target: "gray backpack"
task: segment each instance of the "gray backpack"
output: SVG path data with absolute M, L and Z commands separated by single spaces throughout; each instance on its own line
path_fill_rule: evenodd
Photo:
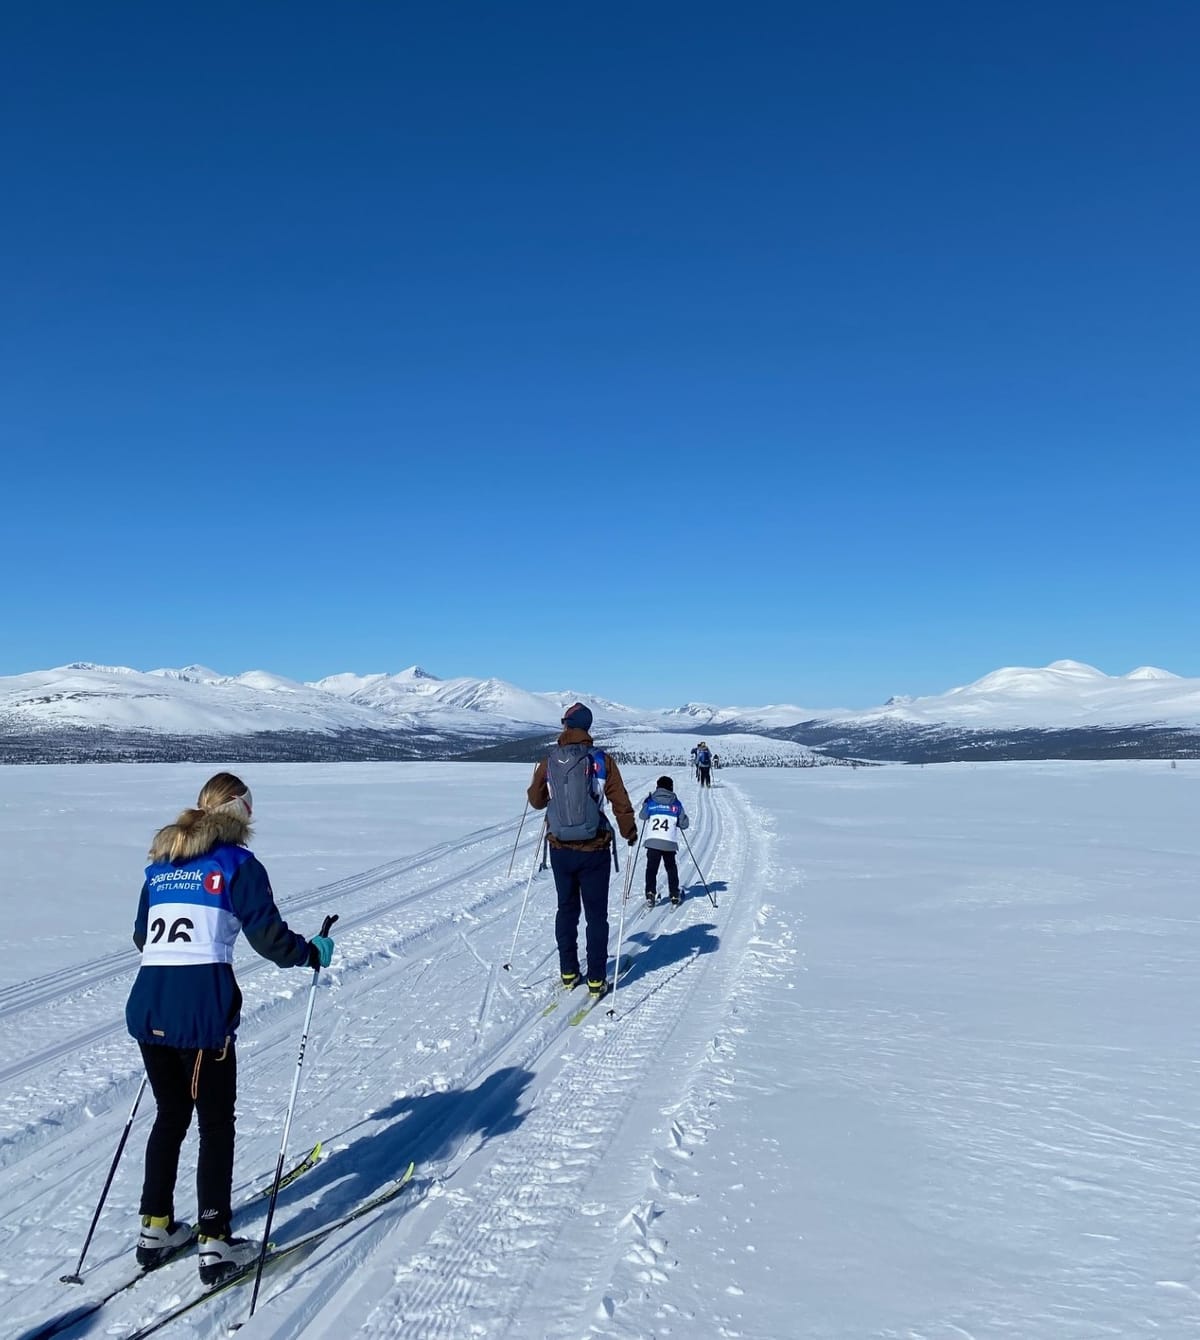
M 560 841 L 584 841 L 594 838 L 607 824 L 601 808 L 607 761 L 603 751 L 593 750 L 581 743 L 556 746 L 547 759 L 547 781 L 549 796 L 547 814 L 548 832 Z

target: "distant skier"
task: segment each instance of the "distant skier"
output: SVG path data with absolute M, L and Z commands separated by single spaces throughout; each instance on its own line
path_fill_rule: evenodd
M 712 767 L 714 771 L 720 767 L 720 756 L 713 752 L 712 759 Z
M 702 787 L 711 787 L 711 770 L 713 756 L 707 745 L 702 741 L 698 748 L 696 757 L 698 777 L 698 781 Z
M 574 703 L 563 713 L 562 731 L 552 752 L 537 764 L 526 795 L 532 808 L 547 811 L 547 829 L 558 902 L 555 930 L 563 986 L 573 987 L 580 979 L 578 932 L 581 909 L 586 918 L 586 965 L 588 994 L 598 999 L 608 992 L 607 971 L 609 926 L 607 914 L 613 828 L 603 808 L 607 799 L 622 836 L 632 848 L 639 837 L 632 807 L 617 764 L 605 751 L 597 749 L 590 734 L 593 714 L 584 704 Z
M 657 875 L 660 862 L 665 867 L 671 904 L 678 906 L 681 901 L 681 894 L 676 856 L 678 849 L 677 832 L 689 827 L 689 819 L 681 802 L 675 794 L 673 780 L 668 776 L 661 776 L 656 783 L 656 789 L 643 801 L 638 818 L 648 826 L 644 830 L 644 844 L 646 851 L 645 894 L 647 905 L 654 907 L 657 895 Z
M 280 967 L 322 968 L 330 963 L 334 945 L 329 937 L 306 939 L 290 930 L 276 907 L 267 872 L 246 845 L 251 833 L 252 796 L 238 777 L 222 771 L 205 782 L 195 806 L 155 833 L 132 936 L 143 957 L 125 1009 L 129 1032 L 138 1043 L 158 1112 L 146 1146 L 137 1260 L 146 1269 L 155 1267 L 192 1240 L 193 1228 L 174 1219 L 174 1194 L 180 1150 L 195 1110 L 198 1117 L 199 1145 L 197 1180 L 200 1279 L 211 1286 L 255 1258 L 259 1244 L 231 1236 L 231 1189 L 234 1155 L 237 1060 L 234 1046 L 242 999 L 232 966 L 235 940 L 243 929 L 254 950 Z
M 700 748 L 700 744 L 691 748 L 690 755 L 690 762 L 697 782 L 701 781 L 697 757 Z

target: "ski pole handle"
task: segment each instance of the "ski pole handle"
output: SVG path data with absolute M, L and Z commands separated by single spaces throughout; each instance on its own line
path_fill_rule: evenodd
M 328 933 L 334 923 L 339 919 L 337 914 L 330 914 L 325 917 L 319 934 L 322 936 L 328 936 Z

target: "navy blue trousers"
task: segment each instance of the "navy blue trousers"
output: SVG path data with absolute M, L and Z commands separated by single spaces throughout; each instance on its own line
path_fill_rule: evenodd
M 586 971 L 589 981 L 606 980 L 609 928 L 607 913 L 609 880 L 612 858 L 610 848 L 586 851 L 550 846 L 550 858 L 558 899 L 555 929 L 561 973 L 579 973 L 578 927 L 582 908 L 586 921 Z

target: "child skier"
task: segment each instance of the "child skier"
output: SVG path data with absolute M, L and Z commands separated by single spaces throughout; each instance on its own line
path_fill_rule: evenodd
M 666 868 L 671 905 L 677 906 L 682 902 L 676 856 L 678 849 L 677 832 L 689 828 L 689 819 L 681 802 L 675 794 L 671 776 L 661 776 L 657 781 L 655 790 L 643 800 L 638 819 L 646 824 L 644 843 L 646 850 L 645 896 L 648 906 L 653 907 L 656 901 L 657 874 L 660 863 Z

